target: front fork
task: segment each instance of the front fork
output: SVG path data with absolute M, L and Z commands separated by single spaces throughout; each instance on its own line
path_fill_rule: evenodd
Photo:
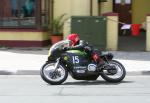
M 109 61 L 106 56 L 103 57 L 99 57 L 104 59 L 102 59 L 104 63 L 99 69 L 99 72 L 102 72 L 104 68 L 105 70 L 107 66 L 108 68 L 109 64 Z
M 105 57 L 105 64 L 101 69 L 101 73 L 103 70 L 107 70 L 107 75 L 113 75 L 117 73 L 117 68 L 114 66 L 110 65 L 110 62 L 108 61 L 111 61 L 106 58 L 108 57 Z M 111 58 L 111 60 L 112 60 L 112 59 Z
M 57 58 L 54 68 L 55 70 L 56 71 L 58 67 L 60 62 L 60 58 Z

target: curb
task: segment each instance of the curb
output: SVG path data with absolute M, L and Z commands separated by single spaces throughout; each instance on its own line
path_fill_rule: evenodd
M 150 77 L 150 71 L 133 71 L 125 73 L 128 75 L 126 76 L 137 76 L 140 75 L 138 76 L 143 75 L 149 75 Z
M 0 70 L 0 75 L 40 75 L 40 71 L 38 70 L 19 70 L 15 72 L 6 71 L 2 70 Z
M 19 70 L 16 72 L 12 72 L 8 71 L 0 70 L 0 75 L 40 75 L 40 70 Z M 130 72 L 127 71 L 126 75 L 129 76 L 136 76 L 140 75 L 138 76 L 143 75 L 149 75 L 150 77 L 150 71 L 128 71 Z

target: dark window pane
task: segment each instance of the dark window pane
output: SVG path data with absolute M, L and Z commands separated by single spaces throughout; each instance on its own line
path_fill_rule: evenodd
M 50 15 L 53 16 L 50 13 L 51 7 L 53 6 L 49 5 L 52 3 L 52 0 L 0 0 L 0 28 L 34 28 L 39 28 L 43 26 L 44 25 L 49 23 Z
M 49 23 L 49 17 L 50 13 L 49 15 L 50 6 L 49 8 L 50 0 L 43 0 L 41 4 L 41 9 L 42 7 L 41 11 L 41 15 L 42 13 L 41 17 L 42 15 L 41 20 L 42 26 L 50 24 Z
M 36 0 L 1 0 L 0 5 L 0 26 L 3 27 L 31 27 L 36 25 L 35 18 L 36 20 L 36 14 L 35 16 L 36 8 Z

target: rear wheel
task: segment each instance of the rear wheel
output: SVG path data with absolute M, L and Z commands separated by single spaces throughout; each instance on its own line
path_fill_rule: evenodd
M 110 62 L 109 60 L 109 67 L 111 68 L 107 69 L 109 68 L 104 68 L 102 71 L 102 75 L 101 73 L 102 78 L 109 82 L 111 82 L 116 83 L 121 81 L 125 78 L 126 72 L 124 66 L 119 62 L 115 60 L 111 60 Z
M 57 69 L 55 71 L 55 63 L 53 62 L 49 63 L 45 63 L 42 67 L 40 71 L 40 74 L 43 80 L 48 83 L 52 85 L 58 85 L 62 83 L 67 79 L 68 75 L 68 71 L 66 69 L 63 65 L 59 64 Z

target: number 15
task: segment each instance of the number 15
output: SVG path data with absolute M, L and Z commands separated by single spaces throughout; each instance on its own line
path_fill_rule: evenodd
M 73 59 L 73 63 L 79 63 L 79 56 L 74 56 L 72 57 Z

